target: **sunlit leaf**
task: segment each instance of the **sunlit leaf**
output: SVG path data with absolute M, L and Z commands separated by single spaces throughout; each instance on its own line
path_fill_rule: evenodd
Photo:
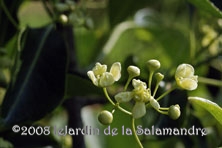
M 222 125 L 222 108 L 217 104 L 209 100 L 203 98 L 197 97 L 190 97 L 188 98 L 191 103 L 197 105 L 201 106 L 203 108 L 213 115 L 218 122 Z
M 51 22 L 50 18 L 47 13 L 42 3 L 43 2 L 37 1 L 29 1 L 24 3 L 20 6 L 20 8 L 18 14 L 18 16 L 20 23 L 21 26 L 25 26 L 27 25 L 31 27 L 41 27 Z M 31 9 L 31 14 L 30 12 Z
M 208 0 L 187 0 L 201 10 L 206 11 L 208 13 L 209 13 L 214 16 L 222 18 L 220 17 L 222 17 L 222 13 L 213 3 Z

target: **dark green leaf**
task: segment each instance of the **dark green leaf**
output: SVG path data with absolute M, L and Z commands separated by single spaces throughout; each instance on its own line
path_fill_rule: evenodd
M 67 53 L 64 42 L 58 31 L 54 30 L 52 25 L 41 29 L 28 29 L 26 38 L 27 36 L 26 43 L 21 57 L 22 65 L 13 86 L 13 82 L 8 89 L 2 105 L 2 115 L 4 119 L 4 123 L 8 125 L 17 124 L 24 122 L 33 121 L 37 120 L 41 118 L 60 104 L 63 98 L 65 89 L 65 81 L 67 61 Z
M 102 93 L 102 89 L 97 87 L 98 86 L 93 85 L 93 83 L 89 80 L 82 78 L 76 75 L 71 74 L 67 74 L 66 79 L 66 85 L 65 98 L 71 98 L 75 96 L 82 96 L 93 95 L 91 94 L 96 95 L 101 95 Z M 76 88 L 76 84 L 79 86 L 77 87 Z M 78 84 L 82 84 L 80 85 L 78 85 Z
M 12 64 L 10 59 L 5 56 L 4 57 L 0 57 L 0 68 L 6 68 L 11 66 Z
M 19 6 L 22 1 L 23 0 L 16 0 L 18 1 L 10 0 L 1 0 L 0 3 L 0 33 L 1 31 L 0 40 L 0 46 L 6 45 L 4 44 L 17 32 L 17 28 L 18 26 L 13 25 L 12 22 L 6 14 L 4 8 L 8 9 L 9 14 L 10 14 L 14 21 L 16 21 L 18 20 L 16 19 L 17 15 L 17 11 Z M 14 22 L 16 23 L 18 22 Z
M 53 136 L 52 137 L 53 132 L 46 133 L 48 132 L 46 131 L 48 127 L 45 127 L 41 125 L 27 125 L 24 127 L 27 127 L 27 130 L 21 130 L 21 132 L 17 133 L 15 133 L 10 129 L 0 133 L 0 136 L 4 139 L 10 142 L 14 147 L 33 148 L 49 146 L 56 147 L 60 147 L 60 146 Z M 0 140 L 0 147 L 3 148 L 1 141 L 1 137 Z M 11 148 L 12 146 L 9 147 L 9 145 L 8 143 L 8 147 L 4 147 L 5 148 Z M 22 131 L 24 134 L 26 133 L 27 135 L 22 135 Z M 46 136 L 44 133 L 44 132 L 47 134 Z M 29 135 L 32 134 L 33 132 L 33 135 Z M 34 130 L 35 129 L 37 130 Z
M 197 97 L 190 97 L 188 98 L 191 103 L 199 106 L 203 108 L 213 115 L 216 120 L 222 125 L 222 108 L 220 106 L 213 102 L 209 100 L 203 98 Z
M 214 16 L 221 18 L 222 18 L 222 13 L 213 3 L 208 0 L 187 0 L 194 5 L 199 9 L 207 12 L 208 13 L 209 13 Z
M 111 26 L 114 26 L 120 22 L 125 20 L 128 17 L 135 13 L 135 11 L 146 6 L 149 2 L 150 1 L 142 0 L 137 0 L 139 1 L 133 0 L 125 0 L 121 1 L 121 3 L 117 0 L 110 0 L 108 6 L 109 16 L 110 18 Z
M 0 87 L 6 88 L 8 84 L 8 83 L 6 79 L 5 74 L 4 74 L 2 69 L 0 67 Z

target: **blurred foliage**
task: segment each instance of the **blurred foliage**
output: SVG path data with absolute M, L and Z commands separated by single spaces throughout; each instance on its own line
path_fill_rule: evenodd
M 115 148 L 138 147 L 134 137 L 120 134 L 116 136 L 104 136 L 103 131 L 106 127 L 100 125 L 97 120 L 98 111 L 104 109 L 111 110 L 112 106 L 106 103 L 100 90 L 94 87 L 86 77 L 86 73 L 97 61 L 110 65 L 118 60 L 122 65 L 122 77 L 120 81 L 123 85 L 127 77 L 126 67 L 130 65 L 139 66 L 143 72 L 142 79 L 147 79 L 148 73 L 144 64 L 148 59 L 157 59 L 162 63 L 160 71 L 165 75 L 165 84 L 170 84 L 174 78 L 174 72 L 177 66 L 182 63 L 188 63 L 193 65 L 199 78 L 199 85 L 197 90 L 189 92 L 179 90 L 167 96 L 160 102 L 163 107 L 172 104 L 180 104 L 182 113 L 181 117 L 175 121 L 148 109 L 148 115 L 135 122 L 147 128 L 156 127 L 187 128 L 194 127 L 206 128 L 210 133 L 206 136 L 140 136 L 143 146 L 160 148 L 167 147 L 182 148 L 186 147 L 199 148 L 209 148 L 222 146 L 222 128 L 221 124 L 222 88 L 222 13 L 221 8 L 222 4 L 221 0 L 179 0 L 137 0 L 126 0 L 122 1 L 114 0 L 88 0 L 74 1 L 68 0 L 64 1 L 54 0 L 43 1 L 21 0 L 0 0 L 0 100 L 1 104 L 0 111 L 0 146 L 41 147 L 52 146 L 57 147 L 74 147 L 79 136 L 73 136 L 73 146 L 69 136 L 59 137 L 55 135 L 45 136 L 31 136 L 23 137 L 18 133 L 12 133 L 11 126 L 15 124 L 30 126 L 55 126 L 63 127 L 69 123 L 77 123 L 77 125 L 97 127 L 100 129 L 100 135 L 84 137 L 86 146 L 90 148 L 117 147 Z M 114 121 L 110 127 L 121 130 L 122 126 L 130 127 L 130 118 L 117 110 L 114 115 Z M 70 99 L 74 99 L 74 114 L 70 114 L 63 103 Z M 123 86 L 119 85 L 109 91 L 114 95 Z M 197 96 L 206 99 L 192 100 L 187 100 L 188 96 Z M 67 16 L 68 21 L 59 19 L 61 15 Z M 57 4 L 64 10 L 58 9 Z M 81 116 L 83 120 L 83 125 L 81 123 Z

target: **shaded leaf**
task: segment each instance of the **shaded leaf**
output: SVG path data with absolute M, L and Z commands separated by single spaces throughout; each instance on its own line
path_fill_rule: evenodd
M 66 79 L 66 85 L 65 98 L 71 98 L 75 96 L 79 96 L 96 95 L 102 95 L 103 93 L 102 94 L 102 89 L 93 85 L 93 83 L 88 79 L 77 76 L 79 75 L 67 74 Z M 79 86 L 77 87 L 76 88 L 76 84 Z M 82 84 L 80 85 L 78 85 L 78 84 Z
M 16 26 L 14 26 L 9 18 L 6 14 L 3 8 L 3 5 L 7 8 L 10 13 L 10 14 L 14 20 L 17 21 L 17 12 L 18 8 L 22 1 L 23 0 L 16 0 L 18 1 L 10 0 L 1 0 L 0 3 L 0 8 L 1 6 L 0 13 L 0 33 L 1 31 L 0 40 L 0 46 L 4 46 L 6 42 L 10 40 L 12 36 L 14 36 L 16 34 L 17 30 Z M 14 22 L 16 23 L 18 22 Z
M 5 75 L 2 69 L 0 67 L 0 87 L 6 88 L 8 84 L 7 80 L 6 79 Z
M 27 34 L 26 43 L 21 56 L 22 65 L 16 79 L 15 83 L 12 82 L 7 92 L 2 105 L 2 115 L 4 119 L 4 123 L 7 125 L 18 124 L 24 122 L 33 121 L 37 120 L 41 118 L 49 112 L 59 105 L 63 98 L 65 89 L 65 80 L 67 61 L 67 54 L 64 42 L 58 31 L 54 30 L 52 25 L 41 29 L 28 29 Z
M 151 2 L 144 0 L 135 1 L 137 0 L 127 0 L 121 1 L 121 3 L 117 0 L 111 0 L 113 1 L 109 1 L 108 8 L 111 26 L 114 26 L 120 22 L 125 20 L 128 17 L 133 14 L 137 10 L 144 7 L 145 6 L 149 3 Z
M 51 20 L 46 11 L 44 7 L 42 2 L 40 1 L 25 1 L 20 7 L 18 12 L 18 16 L 20 23 L 21 26 L 29 26 L 34 28 L 39 27 L 45 26 L 45 25 L 50 23 L 51 21 Z M 28 13 L 30 12 L 31 9 L 32 11 L 32 13 Z M 39 21 L 40 20 L 42 21 Z
M 213 115 L 218 122 L 222 125 L 222 108 L 220 106 L 213 102 L 209 100 L 203 98 L 197 97 L 190 97 L 188 98 L 191 103 L 194 104 L 195 104 L 202 107 L 203 108 Z
M 0 135 L 3 139 L 7 140 L 9 144 L 8 145 L 8 146 L 7 147 L 2 145 L 1 146 L 2 142 L 0 137 L 0 147 L 3 148 L 20 147 L 27 148 L 44 147 L 49 146 L 56 147 L 60 147 L 59 143 L 58 143 L 53 135 L 52 136 L 53 132 L 47 133 L 46 128 L 46 126 L 38 125 L 28 125 L 24 126 L 27 127 L 27 130 L 21 130 L 21 132 L 17 133 L 15 133 L 10 129 L 0 133 Z M 10 144 L 14 145 L 10 147 L 9 143 Z M 24 134 L 28 134 L 26 135 L 22 135 L 22 133 Z M 44 132 L 47 134 L 46 136 L 44 133 Z M 30 135 L 31 134 L 33 135 Z
M 187 0 L 194 5 L 199 9 L 207 12 L 208 13 L 209 13 L 214 16 L 222 18 L 220 17 L 222 17 L 222 13 L 213 3 L 208 0 Z

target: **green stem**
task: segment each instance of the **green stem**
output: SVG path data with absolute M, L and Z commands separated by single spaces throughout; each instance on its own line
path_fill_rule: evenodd
M 132 116 L 132 113 L 126 110 L 120 106 L 119 107 L 119 103 L 117 103 L 115 104 L 109 96 L 106 88 L 103 88 L 104 93 L 106 97 L 111 104 L 116 107 L 121 111 L 131 116 Z
M 24 28 L 20 28 L 22 29 L 20 30 L 18 35 L 17 46 L 18 52 L 21 52 L 22 48 L 21 44 L 22 36 L 24 33 L 26 29 L 26 27 L 22 27 Z
M 164 111 L 168 111 L 170 109 L 168 108 L 160 107 L 160 110 Z
M 166 115 L 168 115 L 168 112 L 167 111 L 157 110 L 159 113 Z
M 16 77 L 20 69 L 21 62 L 20 61 L 20 56 L 22 49 L 22 44 L 21 46 L 22 40 L 22 38 L 24 33 L 26 29 L 26 28 L 27 27 L 23 28 L 19 31 L 17 42 L 17 50 L 15 50 L 16 54 L 15 52 L 15 57 L 13 63 L 14 61 L 14 64 L 11 70 L 12 74 L 11 79 L 11 84 L 13 87 L 14 83 L 15 85 Z
M 124 87 L 124 91 L 126 91 L 130 82 L 131 82 L 132 78 L 130 77 L 129 77 Z
M 13 25 L 16 29 L 19 29 L 19 25 L 17 23 L 11 15 L 9 11 L 5 5 L 4 0 L 0 0 L 1 3 L 0 4 L 2 8 L 9 20 Z
M 148 85 L 150 89 L 151 92 L 151 87 L 152 79 L 154 72 L 150 72 L 148 83 Z
M 171 92 L 177 88 L 177 85 L 172 86 L 169 90 L 168 90 L 156 99 L 158 101 Z
M 138 137 L 137 132 L 136 134 L 135 124 L 135 120 L 132 116 L 132 128 L 134 136 L 136 140 L 140 147 L 141 148 L 143 148 L 143 146 Z
M 155 97 L 157 91 L 159 87 L 159 84 L 161 83 L 157 83 L 156 85 L 152 96 Z
M 209 78 L 202 77 L 198 77 L 198 81 L 201 83 L 203 83 L 216 86 L 221 87 L 222 85 L 222 81 L 220 80 L 213 79 Z

